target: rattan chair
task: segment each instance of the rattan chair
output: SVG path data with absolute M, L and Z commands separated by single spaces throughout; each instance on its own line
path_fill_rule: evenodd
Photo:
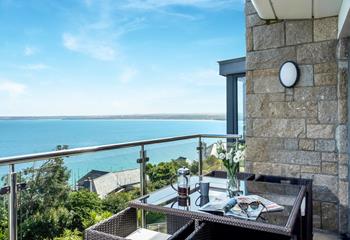
M 137 230 L 137 213 L 136 209 L 132 208 L 126 208 L 126 209 L 99 223 L 85 230 L 84 237 L 85 240 L 125 240 L 127 236 L 133 232 Z
M 137 213 L 136 209 L 132 208 L 126 208 L 126 209 L 114 215 L 108 219 L 96 224 L 85 230 L 84 239 L 87 240 L 126 240 L 129 235 L 137 230 Z M 168 240 L 183 240 L 194 231 L 195 227 L 194 221 L 192 220 L 184 222 L 185 219 L 180 219 L 182 225 L 180 225 L 179 219 L 171 218 L 173 220 L 167 223 L 170 224 L 174 223 L 178 229 L 170 234 L 173 234 Z
M 184 240 L 206 240 L 229 239 L 244 239 L 255 240 L 253 239 L 260 240 L 286 240 L 291 238 L 286 236 L 280 235 L 274 233 L 270 233 L 241 228 L 236 227 L 228 225 L 208 222 L 202 222 L 198 228 Z

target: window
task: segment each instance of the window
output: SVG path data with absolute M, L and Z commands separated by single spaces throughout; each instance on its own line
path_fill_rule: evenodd
M 231 75 L 227 76 L 227 134 L 237 134 L 245 136 L 246 124 L 246 81 L 245 74 L 241 74 L 237 75 Z

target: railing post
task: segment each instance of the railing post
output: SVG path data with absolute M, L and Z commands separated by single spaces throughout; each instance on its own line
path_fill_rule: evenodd
M 8 208 L 9 216 L 9 239 L 12 240 L 17 240 L 17 177 L 14 164 L 9 165 L 9 180 L 8 178 L 9 183 L 10 191 Z
M 200 178 L 202 178 L 203 170 L 203 148 L 202 137 L 199 137 L 198 147 L 197 148 L 199 155 L 199 174 Z
M 148 162 L 149 158 L 148 159 L 147 154 L 144 145 L 141 145 L 140 156 L 140 157 L 137 161 L 140 165 L 140 192 L 141 196 L 143 196 L 147 194 L 146 172 L 146 162 Z M 141 213 L 141 227 L 145 227 L 145 212 L 142 208 Z

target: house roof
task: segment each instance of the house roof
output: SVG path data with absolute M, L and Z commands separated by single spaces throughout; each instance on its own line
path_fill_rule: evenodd
M 106 171 L 94 170 L 92 170 L 79 179 L 77 185 L 82 186 L 84 185 L 85 181 L 87 181 L 90 177 L 90 179 L 94 179 L 101 176 L 110 173 Z
M 129 185 L 133 185 L 139 183 L 140 179 L 140 170 L 138 169 L 129 169 L 131 170 L 126 170 L 117 172 L 113 172 L 105 174 L 92 180 L 93 186 L 93 188 L 100 197 L 104 197 L 108 194 L 116 190 Z

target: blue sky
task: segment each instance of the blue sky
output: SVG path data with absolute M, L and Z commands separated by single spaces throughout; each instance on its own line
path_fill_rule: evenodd
M 218 60 L 245 56 L 245 29 L 243 9 L 243 0 L 99 0 L 33 0 L 23 1 L 0 0 L 0 103 L 0 116 L 36 115 L 80 115 L 166 113 L 225 113 L 225 79 L 218 75 Z

